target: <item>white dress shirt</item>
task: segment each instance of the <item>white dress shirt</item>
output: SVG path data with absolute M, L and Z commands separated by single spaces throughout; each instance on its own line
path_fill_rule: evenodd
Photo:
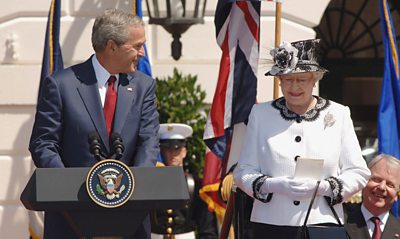
M 362 203 L 361 207 L 361 211 L 362 213 L 368 229 L 368 231 L 371 237 L 372 237 L 375 226 L 374 222 L 373 222 L 369 219 L 372 217 L 379 217 L 380 221 L 380 227 L 382 232 L 384 231 L 385 225 L 387 221 L 389 216 L 389 212 L 387 212 L 377 216 L 375 216 L 368 211 Z
M 103 108 L 104 106 L 105 98 L 108 86 L 107 82 L 111 74 L 101 65 L 97 59 L 96 55 L 92 55 L 92 62 L 96 77 L 98 83 L 98 87 L 101 101 Z M 117 74 L 113 76 L 115 76 L 117 80 L 116 81 L 114 85 L 116 92 L 118 88 L 119 76 L 118 74 Z

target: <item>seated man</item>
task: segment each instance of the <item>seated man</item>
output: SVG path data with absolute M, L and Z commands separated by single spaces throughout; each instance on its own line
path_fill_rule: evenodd
M 400 238 L 400 224 L 389 212 L 392 205 L 397 199 L 400 186 L 400 161 L 392 156 L 382 154 L 377 156 L 370 162 L 368 166 L 371 171 L 371 176 L 366 186 L 362 191 L 362 204 L 345 204 L 345 210 L 347 213 L 345 227 L 351 239 L 361 239 L 370 238 L 374 239 L 395 238 Z
M 188 239 L 217 239 L 218 235 L 217 222 L 215 214 L 208 211 L 207 205 L 199 198 L 199 190 L 201 187 L 201 181 L 197 176 L 186 173 L 186 177 L 188 184 L 190 200 L 184 209 L 175 210 L 171 209 L 167 210 L 161 210 L 151 213 L 152 233 L 152 239 L 163 238 Z M 191 137 L 193 131 L 191 127 L 185 124 L 160 124 L 160 145 L 161 159 L 165 166 L 179 166 L 183 167 L 187 152 L 186 148 L 187 138 Z

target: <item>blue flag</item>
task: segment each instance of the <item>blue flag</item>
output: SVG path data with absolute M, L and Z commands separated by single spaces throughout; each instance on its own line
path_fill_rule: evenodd
M 379 152 L 391 155 L 397 158 L 400 158 L 400 143 L 399 139 L 400 133 L 400 92 L 399 69 L 399 62 L 396 35 L 392 21 L 390 10 L 387 0 L 379 1 L 380 7 L 380 14 L 382 35 L 382 39 L 384 50 L 384 71 L 382 85 L 380 102 L 378 116 L 378 130 Z M 398 202 L 394 202 L 392 209 L 392 213 L 397 217 L 399 216 Z
M 45 36 L 44 50 L 43 54 L 42 65 L 40 80 L 38 99 L 40 98 L 40 92 L 42 87 L 42 83 L 45 78 L 59 70 L 64 69 L 60 43 L 59 44 L 60 27 L 61 5 L 61 0 L 52 0 L 48 16 L 48 19 Z
M 138 70 L 150 76 L 152 75 L 150 62 L 148 56 L 147 48 L 145 44 L 144 48 L 145 52 L 145 56 L 139 60 L 138 65 Z M 133 14 L 142 18 L 143 14 L 142 13 L 142 0 L 133 0 L 134 12 Z
M 41 96 L 42 84 L 45 78 L 59 70 L 61 70 L 64 68 L 60 44 L 59 42 L 60 28 L 61 4 L 61 0 L 52 0 L 50 7 L 45 35 L 45 39 L 41 71 L 39 88 L 38 97 L 39 100 Z M 44 219 L 43 212 L 29 211 L 29 233 L 31 238 L 42 238 L 44 229 L 43 224 Z

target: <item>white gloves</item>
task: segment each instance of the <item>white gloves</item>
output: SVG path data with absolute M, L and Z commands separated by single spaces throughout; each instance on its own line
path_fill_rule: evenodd
M 260 192 L 264 194 L 272 193 L 276 193 L 284 195 L 294 200 L 300 200 L 308 198 L 311 198 L 315 190 L 317 182 L 315 180 L 299 179 L 294 179 L 287 177 L 276 177 L 274 178 L 268 178 L 264 183 L 261 188 Z M 329 183 L 323 179 L 320 184 L 317 194 L 321 196 L 331 196 L 332 193 L 330 187 Z
M 332 197 L 333 195 L 332 188 L 331 190 L 330 183 L 326 180 L 322 180 L 320 183 L 318 190 L 317 195 L 322 196 L 327 196 Z

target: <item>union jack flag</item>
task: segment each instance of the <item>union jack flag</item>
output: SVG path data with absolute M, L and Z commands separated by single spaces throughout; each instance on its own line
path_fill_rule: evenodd
M 217 42 L 222 51 L 217 87 L 214 96 L 204 134 L 204 140 L 207 145 L 220 159 L 224 159 L 226 155 L 226 147 L 230 137 L 232 126 L 237 123 L 244 122 L 247 118 L 253 105 L 256 101 L 257 73 L 259 54 L 259 35 L 260 15 L 261 1 L 247 1 L 219 0 L 217 6 L 215 17 L 215 22 Z
M 206 125 L 204 135 L 204 141 L 212 152 L 206 153 L 206 158 L 204 171 L 203 186 L 200 192 L 200 197 L 208 204 L 210 211 L 214 210 L 218 216 L 224 215 L 225 204 L 217 196 L 220 179 L 224 178 L 228 161 L 230 148 L 230 142 L 232 138 L 234 125 L 246 121 L 252 107 L 256 102 L 257 76 L 259 53 L 260 11 L 261 7 L 261 1 L 257 0 L 246 1 L 224 0 L 219 0 L 217 4 L 214 23 L 215 22 L 217 42 L 222 51 L 218 81 L 208 119 Z M 283 0 L 266 0 L 270 2 L 283 2 Z
M 209 115 L 206 125 L 204 135 L 204 141 L 212 152 L 207 153 L 204 172 L 203 186 L 200 192 L 200 196 L 208 205 L 210 211 L 215 211 L 218 216 L 221 217 L 225 214 L 225 204 L 218 198 L 219 179 L 224 177 L 226 169 L 226 163 L 228 157 L 231 137 L 234 124 L 244 122 L 247 118 L 253 105 L 256 101 L 257 76 L 257 69 L 259 54 L 259 37 L 260 15 L 261 1 L 247 1 L 219 0 L 216 8 L 214 24 L 215 22 L 217 42 L 222 51 L 222 56 L 220 62 L 220 67 L 217 85 Z

